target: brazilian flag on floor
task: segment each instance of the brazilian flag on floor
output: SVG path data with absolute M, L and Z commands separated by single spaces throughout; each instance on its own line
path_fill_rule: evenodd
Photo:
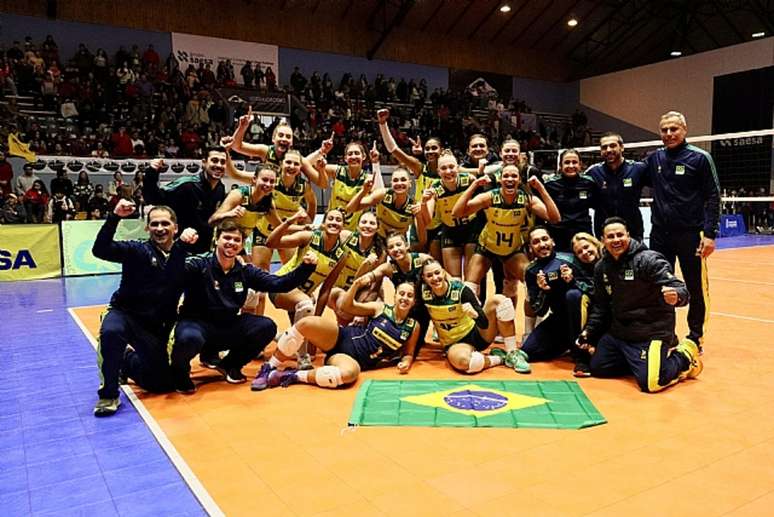
M 578 429 L 606 423 L 606 420 L 590 401 L 577 383 L 573 381 L 453 381 L 431 380 L 400 381 L 396 380 L 366 380 L 359 390 L 349 420 L 349 425 L 383 426 L 472 427 Z

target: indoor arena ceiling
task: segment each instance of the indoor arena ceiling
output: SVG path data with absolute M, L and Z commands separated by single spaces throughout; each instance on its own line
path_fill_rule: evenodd
M 342 21 L 364 23 L 378 35 L 363 51 L 363 56 L 374 57 L 382 47 L 390 45 L 390 34 L 396 29 L 417 31 L 430 36 L 462 38 L 484 42 L 507 50 L 528 49 L 559 54 L 572 64 L 574 77 L 585 77 L 669 59 L 671 53 L 681 52 L 683 56 L 749 41 L 758 37 L 770 37 L 774 32 L 774 0 L 614 0 L 600 1 L 578 0 L 275 0 L 268 2 L 244 0 L 249 3 L 271 4 L 281 10 L 304 10 L 313 15 L 319 9 L 337 12 Z M 573 17 L 579 22 L 571 28 L 567 22 Z

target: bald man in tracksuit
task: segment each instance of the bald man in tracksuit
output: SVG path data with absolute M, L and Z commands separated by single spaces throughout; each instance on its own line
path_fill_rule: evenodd
M 714 250 L 719 226 L 720 208 L 719 182 L 714 162 L 710 154 L 699 148 L 686 143 L 687 126 L 684 116 L 677 112 L 668 112 L 661 117 L 660 130 L 664 146 L 646 158 L 648 169 L 648 180 L 653 188 L 652 227 L 649 247 L 663 254 L 673 268 L 677 258 L 690 295 L 690 304 L 688 312 L 689 338 L 701 348 L 703 340 L 703 328 L 707 318 L 707 307 L 709 299 L 706 259 Z
M 633 373 L 642 392 L 657 392 L 686 378 L 696 378 L 703 368 L 696 343 L 688 339 L 678 342 L 675 333 L 675 307 L 688 304 L 689 295 L 685 284 L 674 276 L 671 266 L 660 253 L 650 250 L 643 244 L 630 238 L 625 221 L 617 216 L 607 220 L 603 228 L 605 250 L 594 271 L 594 293 L 588 322 L 578 339 L 578 344 L 585 348 L 594 348 L 590 366 L 592 377 L 615 377 Z

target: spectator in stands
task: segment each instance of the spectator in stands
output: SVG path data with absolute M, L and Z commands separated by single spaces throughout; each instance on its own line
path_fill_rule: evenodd
M 132 154 L 133 150 L 132 140 L 126 131 L 126 127 L 123 125 L 118 128 L 118 131 L 111 135 L 112 153 L 114 156 L 121 157 L 127 157 Z
M 95 145 L 95 149 L 91 151 L 91 156 L 98 158 L 109 158 L 109 152 L 104 147 L 103 143 L 99 140 Z
M 160 63 L 160 56 L 155 50 L 153 45 L 149 44 L 142 56 L 143 67 L 145 70 L 158 68 Z
M 27 216 L 26 211 L 22 202 L 20 202 L 18 196 L 12 193 L 10 193 L 5 199 L 5 201 L 0 212 L 0 223 L 9 224 L 21 224 L 27 222 Z
M 13 64 L 14 63 L 22 60 L 24 56 L 23 50 L 22 50 L 20 41 L 16 40 L 18 41 L 13 41 L 13 46 L 6 51 L 6 56 L 9 61 Z
M 265 72 L 265 78 L 267 90 L 270 92 L 276 91 L 276 76 L 273 71 L 269 65 Z
M 0 149 L 0 200 L 11 194 L 13 181 L 13 170 L 11 164 L 6 159 L 6 154 L 4 150 Z
M 54 194 L 58 192 L 61 192 L 68 197 L 72 197 L 73 193 L 74 187 L 72 182 L 67 175 L 67 170 L 63 167 L 56 170 L 56 177 L 51 180 L 50 187 L 51 193 Z
M 61 221 L 73 219 L 76 212 L 75 206 L 70 196 L 66 196 L 64 192 L 60 190 L 53 191 L 53 195 L 49 200 L 46 213 L 46 222 L 56 224 L 60 223 Z
M 240 74 L 242 78 L 244 86 L 248 88 L 252 88 L 255 75 L 250 61 L 246 61 L 240 71 Z
M 306 78 L 301 73 L 299 67 L 295 66 L 293 72 L 290 77 L 290 84 L 293 90 L 296 95 L 300 95 L 304 92 L 307 82 Z
M 83 43 L 81 43 L 75 56 L 74 57 L 73 62 L 81 77 L 87 77 L 94 64 L 94 59 L 92 55 Z
M 15 191 L 18 196 L 24 196 L 28 190 L 32 189 L 34 181 L 41 181 L 39 177 L 34 172 L 34 166 L 30 163 L 25 163 L 23 166 L 23 174 L 17 178 L 15 185 Z
M 263 90 L 267 89 L 266 88 L 266 79 L 264 71 L 261 67 L 260 62 L 256 62 L 254 70 L 254 80 L 256 88 Z
M 103 81 L 107 78 L 108 72 L 109 59 L 104 49 L 99 48 L 96 53 L 93 59 L 93 72 L 97 80 Z
M 88 203 L 94 192 L 94 187 L 90 180 L 86 170 L 82 170 L 79 174 L 77 181 L 74 187 L 73 196 L 76 211 L 87 211 Z
M 18 95 L 16 84 L 14 78 L 13 70 L 9 61 L 4 57 L 0 57 L 0 93 L 6 92 L 12 96 Z
M 49 200 L 49 194 L 42 180 L 38 179 L 33 182 L 32 187 L 25 193 L 23 203 L 28 216 L 29 222 L 37 224 L 45 222 L 46 212 Z
M 112 197 L 117 195 L 120 188 L 125 184 L 122 173 L 120 171 L 116 171 L 113 175 L 113 179 L 108 184 L 108 195 Z
M 107 213 L 109 204 L 108 200 L 105 195 L 103 185 L 97 184 L 94 188 L 94 193 L 87 205 L 89 214 L 88 219 L 104 219 Z

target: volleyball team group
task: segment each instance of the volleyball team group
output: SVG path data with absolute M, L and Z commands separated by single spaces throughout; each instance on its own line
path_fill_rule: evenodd
M 101 320 L 98 355 L 101 383 L 94 415 L 107 417 L 120 409 L 119 385 L 130 380 L 149 392 L 195 393 L 197 387 L 189 375 L 193 358 L 234 384 L 249 382 L 242 370 L 251 360 L 264 360 L 250 387 L 256 391 L 303 382 L 330 389 L 354 383 L 361 371 L 389 366 L 406 375 L 426 342 L 459 373 L 470 376 L 499 365 L 529 375 L 531 362 L 571 357 L 575 377 L 613 377 L 633 375 L 642 392 L 654 392 L 699 375 L 707 301 L 706 259 L 714 249 L 720 204 L 717 174 L 710 154 L 685 142 L 687 127 L 684 115 L 671 111 L 660 117 L 659 128 L 664 146 L 641 161 L 625 160 L 622 136 L 608 132 L 600 138 L 601 161 L 583 171 L 578 151 L 561 152 L 557 174 L 544 178 L 528 164 L 517 140 L 505 140 L 495 155 L 483 135 L 472 135 L 463 161 L 437 138 L 411 140 L 410 151 L 397 146 L 386 109 L 376 113 L 384 149 L 397 160 L 388 185 L 383 184 L 376 141 L 367 149 L 359 141 L 346 144 L 343 164 L 329 164 L 325 158 L 334 147 L 333 136 L 306 157 L 293 149 L 293 129 L 284 122 L 275 127 L 270 145 L 243 142 L 253 113 L 240 117 L 235 133 L 207 151 L 202 172 L 159 187 L 159 175 L 167 165 L 154 159 L 144 179 L 148 241 L 119 241 L 114 238 L 120 220 L 137 210 L 131 199 L 120 200 L 98 234 L 92 250 L 95 257 L 123 264 L 120 284 Z M 644 186 L 653 188 L 651 247 L 645 246 L 639 197 Z M 688 305 L 688 335 L 680 340 L 675 333 L 675 307 Z M 231 161 L 234 153 L 261 161 L 253 174 L 239 170 Z M 288 313 L 288 324 L 279 324 L 263 315 L 267 303 Z M 320 224 L 313 224 L 319 201 L 312 186 L 327 193 L 329 201 Z M 283 265 L 274 275 L 268 272 L 275 251 Z M 227 174 L 237 182 L 228 193 L 222 180 Z M 516 335 L 515 318 L 523 318 L 523 336 Z M 525 282 L 526 300 L 517 300 L 520 282 Z M 678 257 L 684 281 L 673 275 Z

